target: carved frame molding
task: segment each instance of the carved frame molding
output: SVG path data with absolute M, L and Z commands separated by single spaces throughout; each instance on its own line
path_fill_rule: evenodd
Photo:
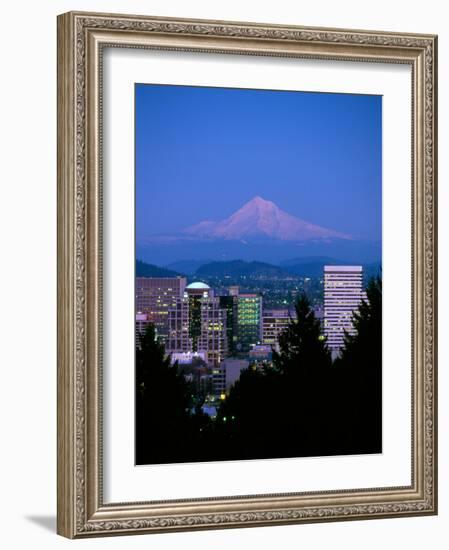
M 436 246 L 436 176 L 437 36 L 257 24 L 70 12 L 58 17 L 58 533 L 71 538 L 105 535 L 264 525 L 433 514 L 437 513 L 436 362 Z M 103 504 L 102 495 L 102 350 L 102 254 L 102 186 L 101 129 L 102 52 L 104 47 L 150 48 L 228 54 L 281 56 L 366 62 L 405 63 L 412 66 L 413 249 L 412 253 L 413 303 L 412 448 L 411 453 L 412 485 L 405 487 L 230 497 L 138 503 Z

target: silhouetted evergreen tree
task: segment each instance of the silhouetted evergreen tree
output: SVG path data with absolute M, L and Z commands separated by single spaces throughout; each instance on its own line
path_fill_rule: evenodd
M 279 338 L 280 352 L 273 352 L 273 367 L 245 370 L 232 388 L 227 399 L 220 409 L 217 423 L 223 431 L 222 438 L 228 440 L 230 452 L 243 457 L 263 457 L 300 456 L 316 454 L 329 454 L 327 433 L 328 429 L 328 408 L 329 376 L 332 363 L 330 353 L 321 332 L 319 320 L 317 320 L 306 296 L 302 294 L 295 304 L 296 318 L 291 318 L 289 325 Z
M 340 441 L 345 441 L 345 446 L 350 452 L 365 453 L 382 451 L 382 283 L 380 275 L 369 280 L 366 290 L 366 298 L 361 304 L 353 316 L 354 334 L 345 333 L 344 346 L 339 357 L 335 363 L 335 368 L 338 373 L 337 378 L 341 393 L 345 397 L 339 412 L 341 423 L 347 426 L 346 432 L 341 434 Z
M 324 455 L 332 453 L 332 437 L 331 420 L 333 412 L 331 405 L 332 382 L 331 378 L 332 358 L 323 335 L 320 322 L 315 316 L 307 296 L 303 293 L 298 298 L 295 304 L 296 317 L 292 318 L 287 328 L 279 337 L 279 353 L 273 352 L 273 363 L 283 374 L 283 409 L 286 415 L 284 422 L 286 429 L 286 440 L 298 437 L 297 445 L 300 451 L 297 455 Z
M 177 461 L 175 457 L 183 458 L 183 454 L 188 452 L 189 431 L 191 416 L 190 412 L 191 402 L 191 389 L 184 377 L 178 370 L 177 364 L 171 365 L 170 358 L 165 356 L 164 346 L 157 340 L 153 324 L 148 324 L 145 332 L 140 339 L 140 344 L 136 349 L 136 453 L 137 463 L 152 463 Z
M 280 373 L 272 369 L 257 368 L 251 366 L 241 372 L 240 377 L 231 388 L 228 396 L 219 409 L 215 426 L 218 438 L 221 443 L 221 452 L 224 459 L 244 459 L 283 456 L 283 449 L 280 445 L 279 434 L 279 422 L 282 418 L 282 413 L 279 409 L 279 398 L 283 390 Z
M 348 366 L 366 369 L 373 369 L 381 373 L 382 351 L 382 279 L 378 276 L 371 279 L 368 283 L 366 290 L 366 300 L 363 300 L 358 309 L 353 313 L 353 325 L 355 330 L 354 334 L 345 333 L 344 346 L 337 364 L 340 363 Z
M 291 318 L 290 322 L 288 326 L 279 337 L 279 344 L 280 352 L 273 351 L 273 361 L 275 366 L 282 372 L 289 376 L 300 376 L 307 370 L 319 371 L 330 367 L 331 363 L 331 355 L 327 347 L 325 340 L 322 335 L 322 331 L 320 321 L 316 318 L 306 295 L 302 293 L 295 302 L 295 308 L 296 318 Z

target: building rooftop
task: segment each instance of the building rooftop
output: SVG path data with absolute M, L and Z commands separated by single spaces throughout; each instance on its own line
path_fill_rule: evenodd
M 276 308 L 270 309 L 272 308 L 268 309 L 264 309 L 263 312 L 263 316 L 266 317 L 278 317 L 282 318 L 285 317 L 289 317 L 289 315 L 296 315 L 294 309 L 295 308 Z
M 195 290 L 195 289 L 202 290 L 209 290 L 210 288 L 208 285 L 202 282 L 194 282 L 188 285 L 187 284 L 186 290 L 190 289 Z
M 363 268 L 361 265 L 325 265 L 324 267 L 324 271 L 327 272 L 362 272 Z

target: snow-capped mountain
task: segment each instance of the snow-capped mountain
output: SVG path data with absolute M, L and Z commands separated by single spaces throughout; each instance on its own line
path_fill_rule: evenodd
M 304 221 L 280 209 L 275 203 L 256 196 L 229 217 L 218 222 L 210 221 L 203 221 L 182 231 L 184 235 L 192 238 L 209 239 L 242 240 L 249 238 L 265 237 L 282 241 L 310 241 L 336 239 L 352 240 L 351 236 Z

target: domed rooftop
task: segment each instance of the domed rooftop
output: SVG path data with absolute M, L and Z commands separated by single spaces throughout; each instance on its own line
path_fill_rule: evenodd
M 186 290 L 209 290 L 210 288 L 208 285 L 202 282 L 194 282 L 186 286 Z

